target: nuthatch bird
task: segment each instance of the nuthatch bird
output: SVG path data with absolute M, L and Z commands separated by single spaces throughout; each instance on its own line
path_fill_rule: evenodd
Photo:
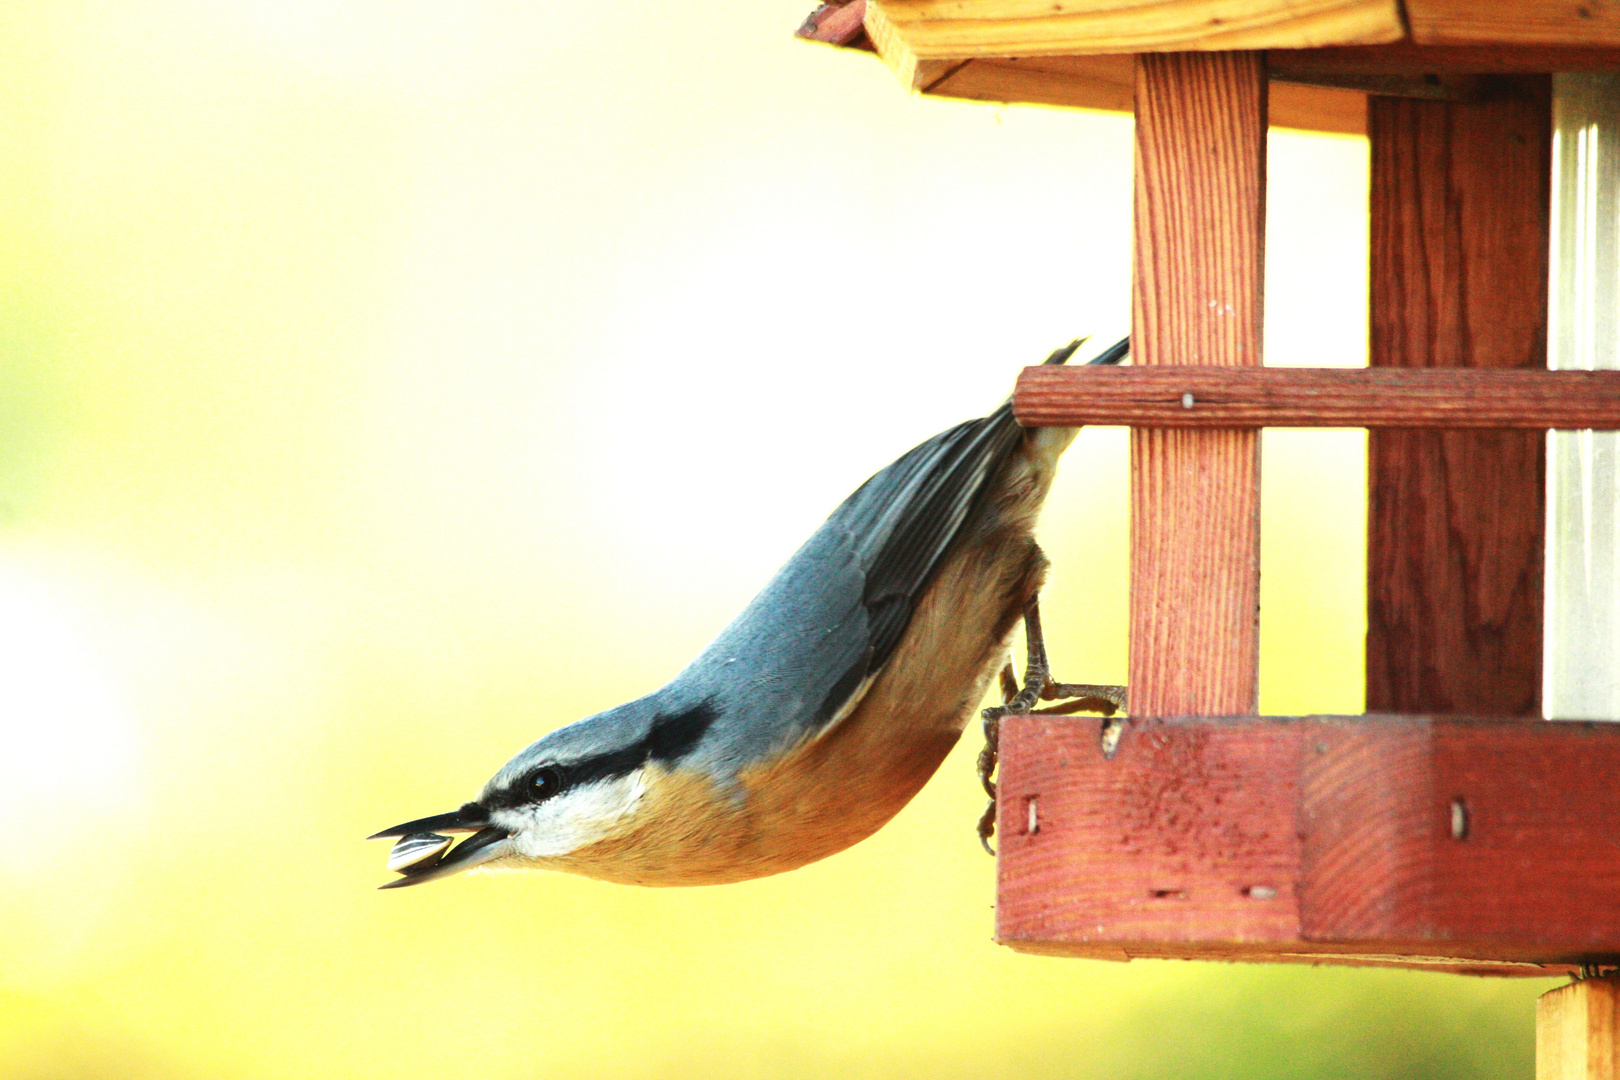
M 728 883 L 790 870 L 843 850 L 877 831 L 917 793 L 956 743 L 991 679 L 1001 671 L 1005 705 L 985 712 L 988 745 L 979 772 L 993 797 L 995 722 L 1004 711 L 1027 711 L 1038 700 L 1077 699 L 1049 711 L 1112 710 L 1124 702 L 1123 688 L 1051 683 L 1040 638 L 1036 601 L 1048 564 L 1033 538 L 1034 522 L 1074 428 L 1020 428 L 1009 401 L 984 418 L 961 423 L 917 446 L 871 478 L 848 497 L 714 642 L 668 684 L 646 696 L 553 731 L 517 754 L 461 809 L 395 826 L 372 837 L 398 837 L 388 867 L 404 875 L 384 888 L 416 884 L 489 864 L 563 870 L 614 882 L 665 886 Z M 1029 641 L 1029 668 L 1021 690 L 1005 665 L 1011 633 L 1022 615 Z M 1129 349 L 1122 340 L 1091 363 L 1118 363 Z M 1046 363 L 1065 363 L 1081 341 L 1054 352 Z M 451 848 L 451 832 L 473 834 Z

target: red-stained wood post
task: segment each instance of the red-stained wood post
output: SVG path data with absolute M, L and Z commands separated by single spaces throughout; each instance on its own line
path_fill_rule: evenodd
M 1370 432 L 1367 675 L 1368 710 L 1539 716 L 1541 688 L 1545 439 L 1540 432 L 1377 430 Z M 1487 101 L 1447 102 L 1375 97 L 1370 100 L 1371 182 L 1371 364 L 1379 367 L 1546 368 L 1551 112 L 1548 76 L 1498 78 Z
M 1256 52 L 1139 54 L 1136 62 L 1135 219 L 1132 347 L 1134 364 L 1260 365 L 1263 294 L 1267 109 L 1267 80 L 1263 53 Z M 1133 715 L 1250 714 L 1257 709 L 1259 530 L 1259 436 L 1255 430 L 1194 431 L 1138 428 L 1132 431 L 1132 551 L 1129 680 Z

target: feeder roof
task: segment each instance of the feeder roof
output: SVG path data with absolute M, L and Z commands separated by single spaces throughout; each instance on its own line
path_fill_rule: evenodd
M 798 33 L 801 37 L 878 52 L 908 88 L 939 96 L 1130 111 L 1133 91 L 1132 56 L 1145 52 L 1271 49 L 1273 125 L 1343 132 L 1365 131 L 1365 93 L 1461 100 L 1475 92 L 1479 74 L 1620 69 L 1620 5 L 1572 0 L 1173 0 L 831 0 L 812 13 Z

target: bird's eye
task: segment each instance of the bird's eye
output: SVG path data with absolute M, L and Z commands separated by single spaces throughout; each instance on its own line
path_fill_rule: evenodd
M 535 801 L 543 801 L 554 795 L 561 789 L 563 780 L 561 771 L 555 767 L 547 766 L 536 771 L 529 780 L 530 796 Z

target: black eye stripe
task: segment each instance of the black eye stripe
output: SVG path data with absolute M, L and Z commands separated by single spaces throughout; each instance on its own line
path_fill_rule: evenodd
M 549 763 L 532 771 L 510 788 L 495 795 L 491 801 L 500 807 L 514 807 L 548 800 L 575 787 L 629 775 L 650 763 L 670 766 L 691 752 L 720 715 L 712 700 L 706 700 L 689 709 L 660 715 L 653 721 L 646 736 L 632 746 L 582 759 L 569 764 Z

